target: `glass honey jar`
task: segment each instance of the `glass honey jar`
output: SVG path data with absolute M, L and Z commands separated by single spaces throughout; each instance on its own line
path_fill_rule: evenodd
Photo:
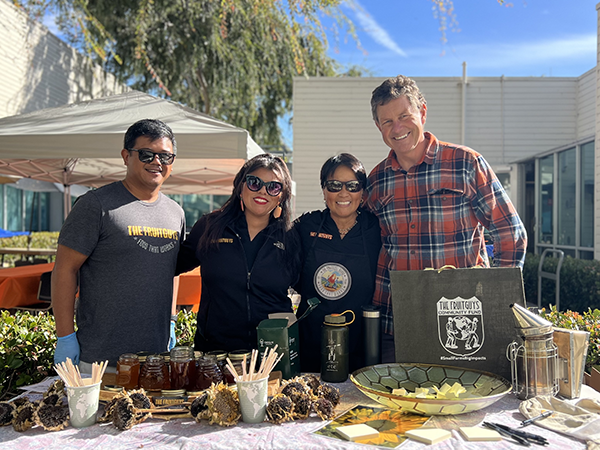
M 195 386 L 195 391 L 201 391 L 209 388 L 213 383 L 216 384 L 223 381 L 223 374 L 218 366 L 216 357 L 213 355 L 206 355 L 197 360 L 197 376 Z
M 138 385 L 140 365 L 138 355 L 131 353 L 125 353 L 120 356 L 117 363 L 116 384 L 128 390 L 135 389 Z
M 235 380 L 233 375 L 231 373 L 227 368 L 227 364 L 226 360 L 227 356 L 227 352 L 222 350 L 215 350 L 213 351 L 207 352 L 207 356 L 208 355 L 216 357 L 217 364 L 223 376 L 224 380 L 229 385 L 235 384 Z
M 170 353 L 170 369 L 171 389 L 183 389 L 193 391 L 196 380 L 196 363 L 194 359 L 194 353 L 192 347 L 183 346 L 173 347 Z
M 170 376 L 168 367 L 165 362 L 163 357 L 159 355 L 147 355 L 145 363 L 140 370 L 139 386 L 147 391 L 160 391 L 164 389 L 166 390 L 170 389 Z

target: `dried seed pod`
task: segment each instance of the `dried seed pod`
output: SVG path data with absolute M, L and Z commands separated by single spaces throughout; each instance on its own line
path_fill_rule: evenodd
M 203 419 L 208 420 L 211 415 L 208 405 L 208 393 L 204 391 L 200 396 L 196 397 L 190 406 L 190 412 L 196 421 L 199 422 Z
M 36 407 L 33 403 L 28 402 L 18 407 L 15 413 L 12 423 L 14 429 L 19 432 L 29 430 L 34 424 L 34 414 Z
M 47 431 L 58 431 L 63 429 L 69 425 L 69 412 L 68 407 L 42 403 L 37 409 L 34 414 L 35 423 L 43 427 Z
M 280 389 L 280 393 L 287 396 L 295 403 L 298 396 L 302 394 L 306 394 L 307 392 L 305 385 L 297 381 L 292 381 L 292 380 L 288 382 Z
M 12 403 L 4 402 L 0 402 L 0 426 L 6 426 L 11 424 L 14 417 L 16 411 L 16 407 Z
M 311 374 L 305 374 L 300 377 L 299 376 L 300 381 L 304 383 L 312 392 L 315 395 L 317 395 L 318 390 L 321 385 L 320 381 L 315 375 Z
M 227 426 L 236 425 L 241 417 L 241 413 L 239 399 L 237 392 L 221 382 L 217 384 L 212 384 L 208 391 L 208 403 L 210 415 L 209 420 L 210 424 L 217 424 L 221 426 Z
M 308 418 L 312 408 L 313 398 L 309 394 L 305 393 L 300 393 L 293 401 L 294 406 L 293 409 L 293 417 L 299 419 L 304 419 Z
M 152 404 L 144 389 L 129 391 L 127 394 L 133 402 L 135 408 L 140 409 L 150 409 L 152 406 Z
M 319 417 L 323 420 L 329 420 L 334 418 L 335 414 L 335 408 L 332 403 L 328 399 L 321 397 L 316 400 L 313 404 L 313 408 Z
M 102 415 L 98 418 L 97 417 L 97 422 L 102 423 L 111 422 L 112 420 L 112 415 L 114 408 L 114 407 L 119 399 L 123 397 L 121 394 L 114 396 L 104 407 L 104 410 Z
M 135 424 L 136 420 L 136 415 L 134 406 L 132 401 L 127 395 L 118 399 L 115 403 L 111 415 L 113 424 L 117 429 L 122 430 L 126 430 L 131 428 Z
M 333 386 L 334 385 L 324 383 L 319 388 L 317 396 L 321 398 L 325 398 L 331 402 L 334 408 L 339 404 L 341 396 L 338 388 Z
M 284 394 L 276 394 L 267 405 L 266 413 L 269 420 L 270 421 L 275 424 L 280 424 L 286 421 L 293 420 L 293 412 L 294 406 L 292 400 Z

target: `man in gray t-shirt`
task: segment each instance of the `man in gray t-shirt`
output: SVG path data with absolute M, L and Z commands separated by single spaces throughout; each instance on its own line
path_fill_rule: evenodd
M 88 364 L 107 360 L 114 367 L 120 354 L 143 351 L 159 354 L 175 344 L 174 323 L 169 326 L 176 304 L 173 294 L 173 284 L 177 255 L 185 226 L 184 213 L 180 206 L 160 192 L 160 188 L 171 172 L 176 152 L 176 143 L 171 129 L 161 121 L 147 119 L 135 123 L 127 131 L 121 155 L 127 168 L 125 179 L 87 193 L 78 199 L 64 224 L 59 237 L 56 261 L 52 277 L 52 300 L 58 338 L 55 356 L 55 364 L 69 357 L 74 361 Z M 79 276 L 79 300 L 77 310 L 77 332 L 74 331 L 74 308 Z

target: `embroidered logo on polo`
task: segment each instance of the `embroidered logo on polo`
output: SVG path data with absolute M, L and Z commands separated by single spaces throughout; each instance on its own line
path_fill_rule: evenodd
M 323 297 L 329 300 L 339 300 L 347 294 L 351 286 L 352 281 L 350 272 L 343 265 L 336 263 L 325 263 L 319 267 L 315 273 L 313 281 L 316 291 Z
M 453 299 L 449 299 L 442 297 L 437 303 L 438 335 L 439 340 L 443 348 L 450 354 L 460 357 L 464 357 L 473 355 L 481 349 L 485 338 L 483 317 L 481 301 L 474 297 L 467 299 L 457 297 Z

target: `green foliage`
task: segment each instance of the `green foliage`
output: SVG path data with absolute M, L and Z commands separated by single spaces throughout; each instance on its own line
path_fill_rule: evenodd
M 575 259 L 567 256 L 563 261 L 560 274 L 560 307 L 563 311 L 570 310 L 582 313 L 589 308 L 595 309 L 600 307 L 600 260 L 585 260 Z M 523 278 L 526 298 L 528 303 L 537 304 L 538 278 L 538 270 L 540 255 L 527 253 L 523 273 Z M 542 306 L 555 304 L 556 283 L 552 280 L 542 278 Z M 544 261 L 543 271 L 555 273 L 559 258 L 551 258 L 547 257 Z
M 588 310 L 582 314 L 572 311 L 561 312 L 557 311 L 555 306 L 551 306 L 548 312 L 545 308 L 539 313 L 542 317 L 552 322 L 554 326 L 561 328 L 585 331 L 590 333 L 588 352 L 586 362 L 586 371 L 589 372 L 592 366 L 598 366 L 600 363 L 600 310 L 588 308 Z
M 5 310 L 0 312 L 0 383 L 0 400 L 14 395 L 19 387 L 40 382 L 47 376 L 54 376 L 53 360 L 56 343 L 55 323 L 54 318 L 51 314 L 45 312 L 33 313 L 26 311 L 18 311 L 13 315 Z M 183 310 L 178 313 L 176 332 L 179 345 L 188 345 L 193 347 L 193 340 L 196 328 L 196 314 Z
M 347 30 L 354 36 L 353 25 L 340 10 L 340 0 L 197 0 L 182 2 L 163 0 L 23 0 L 18 1 L 33 18 L 49 12 L 54 14 L 64 35 L 78 48 L 86 50 L 89 55 L 124 82 L 136 89 L 168 97 L 232 124 L 247 129 L 256 141 L 263 145 L 282 145 L 277 119 L 291 110 L 293 76 L 331 76 L 336 74 L 337 64 L 327 54 L 328 43 L 320 18 L 324 15 L 333 18 L 337 29 Z
M 32 232 L 30 236 L 22 235 L 5 238 L 0 238 L 0 248 L 25 248 L 40 249 L 57 248 L 57 244 L 59 232 Z M 13 266 L 15 260 L 21 259 L 21 255 L 4 255 L 4 263 Z M 30 238 L 32 241 L 28 242 Z
M 54 317 L 50 314 L 42 312 L 35 314 L 17 311 L 13 316 L 7 311 L 0 311 L 0 383 L 0 400 L 13 392 L 19 387 L 39 382 L 47 376 L 55 374 L 52 368 L 55 345 L 56 341 Z
M 197 320 L 196 319 L 196 313 L 190 312 L 184 309 L 179 311 L 176 325 L 176 330 L 177 346 L 194 346 L 194 337 L 196 329 Z

